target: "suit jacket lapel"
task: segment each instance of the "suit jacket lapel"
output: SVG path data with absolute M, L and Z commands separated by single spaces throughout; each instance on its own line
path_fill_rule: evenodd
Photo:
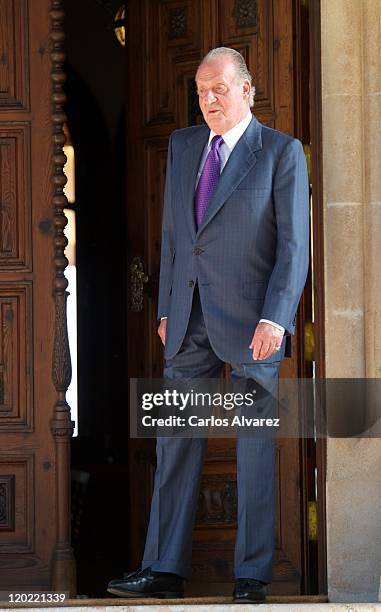
M 202 154 L 208 140 L 209 134 L 209 128 L 203 125 L 204 129 L 198 130 L 188 138 L 187 143 L 181 158 L 181 173 L 180 178 L 182 185 L 182 200 L 184 207 L 185 217 L 191 232 L 192 237 L 195 238 L 196 234 L 196 229 L 194 209 L 194 196 L 196 180 Z
M 222 172 L 215 192 L 206 210 L 203 221 L 198 230 L 197 235 L 202 231 L 223 205 L 256 162 L 257 158 L 255 152 L 262 149 L 261 124 L 253 117 L 248 127 L 234 148 Z

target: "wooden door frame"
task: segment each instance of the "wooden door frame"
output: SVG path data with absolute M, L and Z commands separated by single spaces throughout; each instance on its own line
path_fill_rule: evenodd
M 54 407 L 51 428 L 56 444 L 57 501 L 58 524 L 56 549 L 53 561 L 52 584 L 55 590 L 73 590 L 75 583 L 75 562 L 70 544 L 69 481 L 70 458 L 69 449 L 73 426 L 70 416 L 70 410 L 65 397 L 70 382 L 71 374 L 66 315 L 67 282 L 63 274 L 67 263 L 64 252 L 67 241 L 63 234 L 66 218 L 63 211 L 66 201 L 62 191 L 66 181 L 63 174 L 64 157 L 61 150 L 65 140 L 63 133 L 65 117 L 63 112 L 64 96 L 62 89 L 64 78 L 62 66 L 64 60 L 63 45 L 64 36 L 62 0 L 51 0 L 52 111 L 53 131 L 53 182 L 54 190 L 52 202 L 54 213 L 54 247 L 55 267 L 53 290 L 55 305 L 54 351 L 52 358 L 52 377 L 57 393 L 57 400 Z M 313 235 L 314 245 L 313 262 L 315 282 L 314 293 L 315 315 L 315 358 L 317 379 L 325 377 L 324 327 L 324 294 L 316 289 L 324 285 L 323 214 L 322 162 L 321 107 L 321 52 L 320 29 L 320 0 L 310 0 L 310 118 L 313 191 L 314 195 L 313 222 L 314 231 Z M 318 591 L 323 594 L 327 592 L 325 489 L 326 457 L 326 440 L 320 438 L 316 443 L 317 482 L 318 494 L 317 502 L 318 514 Z
M 323 211 L 323 156 L 322 133 L 322 95 L 321 72 L 321 0 L 310 0 L 309 6 L 310 24 L 310 113 L 312 182 L 314 198 L 313 215 L 313 242 L 314 246 L 313 259 L 314 279 L 315 355 L 316 379 L 325 379 L 325 301 L 324 290 L 317 291 L 319 287 L 324 289 L 324 234 Z M 327 593 L 327 541 L 326 518 L 326 478 L 327 456 L 327 442 L 325 438 L 318 438 L 316 442 L 317 477 L 318 562 L 318 587 L 319 593 Z
M 322 152 L 321 45 L 321 0 L 311 0 L 307 2 L 300 0 L 293 0 L 295 39 L 295 135 L 302 140 L 308 136 L 311 148 L 311 162 L 313 246 L 311 261 L 314 282 L 312 287 L 311 276 L 307 279 L 306 290 L 311 294 L 302 298 L 300 323 L 299 330 L 303 339 L 306 312 L 312 308 L 312 304 L 306 304 L 313 296 L 314 335 L 315 341 L 314 358 L 316 379 L 325 378 L 325 308 L 324 291 L 317 291 L 318 287 L 324 287 L 323 195 Z M 319 437 L 316 441 L 309 439 L 301 439 L 302 467 L 301 481 L 302 485 L 302 512 L 304 536 L 304 594 L 310 594 L 314 590 L 321 594 L 327 594 L 326 497 L 326 439 Z M 317 509 L 317 543 L 312 560 L 308 537 L 308 491 L 310 476 L 307 472 L 310 459 L 306 457 L 312 453 L 316 471 L 316 483 L 314 478 L 314 485 L 317 489 L 316 505 Z M 304 366 L 304 348 L 302 344 L 300 361 L 302 365 L 300 377 L 309 377 L 313 375 Z M 301 17 L 302 7 L 308 11 L 308 24 Z M 309 100 L 309 114 L 306 113 L 306 95 Z M 313 569 L 317 566 L 318 576 L 314 578 Z M 308 58 L 306 62 L 306 50 L 308 46 Z M 308 25 L 308 31 L 302 31 Z

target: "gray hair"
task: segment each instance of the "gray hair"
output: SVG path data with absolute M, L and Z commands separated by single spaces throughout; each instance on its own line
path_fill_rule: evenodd
M 230 57 L 236 69 L 237 75 L 240 79 L 249 81 L 250 85 L 249 103 L 250 107 L 254 106 L 255 87 L 252 83 L 252 78 L 244 58 L 241 53 L 232 48 L 226 47 L 218 47 L 209 51 L 203 59 L 200 64 L 201 65 L 218 57 L 224 55 Z

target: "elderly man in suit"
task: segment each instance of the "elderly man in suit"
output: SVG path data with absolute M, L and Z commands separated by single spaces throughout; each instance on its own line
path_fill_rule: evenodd
M 288 344 L 295 329 L 295 315 L 306 278 L 309 260 L 309 202 L 306 163 L 301 143 L 290 136 L 262 125 L 252 115 L 254 91 L 244 57 L 232 48 L 217 48 L 208 53 L 197 70 L 196 81 L 200 105 L 206 124 L 174 131 L 169 144 L 164 207 L 158 316 L 160 320 L 158 332 L 165 347 L 164 377 L 171 380 L 220 376 L 224 362 L 230 363 L 232 378 L 253 379 L 264 385 L 277 379 L 280 361 L 288 351 Z M 147 596 L 178 597 L 183 595 L 183 581 L 190 573 L 192 533 L 207 439 L 159 437 L 157 441 L 157 465 L 148 531 L 141 570 L 109 583 L 109 591 L 120 596 Z M 243 436 L 237 439 L 238 526 L 234 564 L 236 581 L 233 601 L 257 602 L 265 600 L 266 586 L 271 580 L 274 545 L 275 501 L 275 440 Z

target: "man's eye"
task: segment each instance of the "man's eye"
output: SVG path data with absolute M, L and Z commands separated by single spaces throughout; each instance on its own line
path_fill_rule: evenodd
M 216 93 L 224 93 L 226 90 L 226 88 L 222 86 L 218 87 L 216 87 L 215 90 Z

